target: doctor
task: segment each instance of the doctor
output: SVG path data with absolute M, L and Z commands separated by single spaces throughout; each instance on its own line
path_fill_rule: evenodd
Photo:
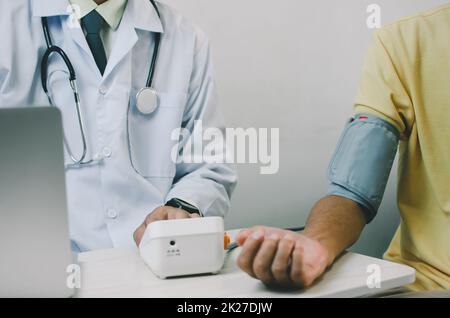
M 139 243 L 147 225 L 154 220 L 218 215 L 223 217 L 230 207 L 230 196 L 237 179 L 234 169 L 227 164 L 181 163 L 170 156 L 174 146 L 180 155 L 187 143 L 173 140 L 173 130 L 184 127 L 191 132 L 199 121 L 206 127 L 225 128 L 217 105 L 209 44 L 203 33 L 166 5 L 146 0 L 28 0 L 5 1 L 0 1 L 0 28 L 2 32 L 2 49 L 0 53 L 0 107 L 45 106 L 50 102 L 61 110 L 66 142 L 66 176 L 71 234 L 74 249 L 81 251 L 112 247 L 128 246 Z M 42 18 L 47 21 L 50 40 L 67 54 L 76 74 L 82 125 L 80 129 L 74 97 L 69 81 L 69 71 L 61 56 L 50 54 L 45 72 L 46 80 L 41 82 L 41 62 L 47 47 Z M 148 113 L 136 106 L 137 92 L 144 88 L 155 56 L 154 74 L 151 85 L 157 96 L 153 111 Z M 86 156 L 81 164 L 73 162 L 82 157 L 85 148 Z M 49 98 L 43 91 L 46 84 L 48 88 Z

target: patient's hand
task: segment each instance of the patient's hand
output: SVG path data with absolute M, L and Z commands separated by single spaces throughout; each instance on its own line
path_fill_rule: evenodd
M 165 220 L 180 219 L 193 218 L 197 218 L 201 216 L 195 213 L 191 214 L 184 210 L 183 209 L 166 206 L 161 206 L 148 215 L 142 224 L 138 228 L 134 233 L 133 237 L 138 247 L 144 234 L 147 226 L 151 223 L 156 221 Z
M 277 286 L 293 288 L 310 286 L 316 279 L 322 275 L 328 266 L 332 263 L 332 259 L 328 250 L 317 241 L 305 235 L 275 228 L 263 227 L 254 227 L 240 232 L 235 240 L 242 248 L 237 260 L 237 265 L 251 276 L 260 280 L 264 283 L 270 286 Z

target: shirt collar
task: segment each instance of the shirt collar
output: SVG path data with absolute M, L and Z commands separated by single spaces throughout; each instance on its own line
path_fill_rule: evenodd
M 74 6 L 78 6 L 79 10 L 74 10 L 79 14 L 78 18 L 82 18 L 92 11 L 95 10 L 101 15 L 110 27 L 115 31 L 119 25 L 123 15 L 127 2 L 127 0 L 109 0 L 105 2 L 98 6 L 93 0 L 70 0 L 70 3 Z

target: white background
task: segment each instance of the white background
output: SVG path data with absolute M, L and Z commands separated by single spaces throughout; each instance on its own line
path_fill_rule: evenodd
M 386 0 L 378 1 L 354 0 L 162 0 L 180 11 L 208 34 L 213 49 L 216 75 L 223 110 L 229 127 L 280 128 L 280 169 L 278 174 L 270 176 L 260 174 L 258 165 L 238 165 L 240 182 L 234 194 L 232 211 L 227 220 L 227 228 L 235 228 L 259 224 L 287 227 L 303 225 L 312 206 L 324 193 L 327 187 L 326 169 L 339 136 L 347 118 L 352 115 L 352 104 L 366 51 L 373 31 L 366 27 L 367 5 L 375 3 L 381 6 L 382 24 L 449 2 L 441 0 Z M 382 207 L 377 218 L 365 231 L 363 237 L 353 249 L 369 255 L 380 256 L 386 248 L 398 223 L 398 211 L 395 204 L 396 171 L 393 171 Z

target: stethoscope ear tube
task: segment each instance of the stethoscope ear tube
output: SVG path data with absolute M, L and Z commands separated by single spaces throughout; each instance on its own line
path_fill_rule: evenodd
M 41 78 L 42 86 L 46 94 L 48 94 L 48 84 L 47 86 L 48 68 L 50 55 L 53 53 L 57 53 L 63 60 L 69 72 L 70 81 L 76 81 L 76 74 L 73 66 L 70 60 L 65 52 L 60 47 L 53 45 L 51 39 L 50 34 L 48 28 L 48 20 L 45 16 L 41 18 L 45 38 L 47 46 L 47 49 L 44 54 L 42 58 L 41 65 Z
M 44 17 L 41 19 L 47 47 L 46 51 L 45 51 L 41 61 L 41 80 L 43 89 L 49 99 L 50 105 L 52 103 L 48 88 L 48 71 L 49 59 L 52 53 L 58 54 L 62 59 L 69 73 L 69 80 L 71 88 L 73 92 L 77 114 L 82 140 L 83 150 L 80 158 L 76 158 L 73 154 L 64 135 L 64 142 L 66 146 L 66 149 L 71 159 L 75 164 L 70 166 L 77 166 L 90 163 L 92 160 L 84 162 L 87 152 L 87 143 L 85 133 L 79 96 L 77 87 L 75 70 L 67 55 L 62 48 L 52 44 L 50 33 L 48 27 L 48 19 Z
M 161 39 L 161 33 L 156 33 L 155 36 L 155 45 L 151 61 L 150 69 L 146 84 L 146 87 L 149 88 L 153 89 L 153 81 L 155 72 L 156 64 L 158 57 L 160 47 Z M 154 0 L 150 0 L 159 18 L 160 20 L 161 18 L 161 14 Z
M 46 43 L 47 47 L 48 48 L 52 46 L 52 42 L 51 39 L 48 25 L 48 21 L 47 17 L 42 17 L 41 20 L 42 25 L 44 33 Z
M 155 46 L 153 54 L 151 61 L 150 71 L 147 79 L 146 86 L 148 88 L 153 88 L 153 81 L 155 72 L 156 64 L 158 57 L 159 50 L 161 39 L 161 35 L 160 33 L 156 33 L 155 36 L 156 37 L 155 42 Z
M 56 46 L 50 46 L 46 51 L 43 56 L 41 66 L 41 79 L 43 88 L 46 93 L 48 92 L 47 82 L 48 70 L 48 62 L 49 58 L 52 53 L 57 53 L 63 60 L 66 65 L 69 72 L 70 81 L 75 81 L 76 79 L 76 74 L 74 68 L 66 54 L 60 47 Z

